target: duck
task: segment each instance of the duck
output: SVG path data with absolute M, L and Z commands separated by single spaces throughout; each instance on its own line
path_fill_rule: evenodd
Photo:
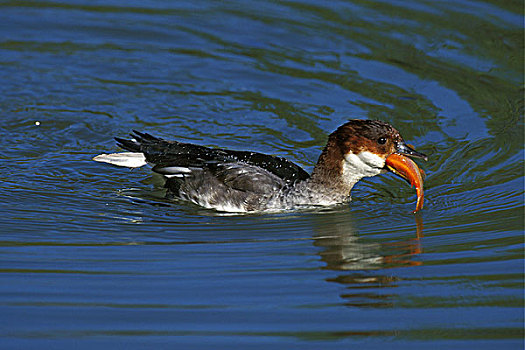
M 167 140 L 134 130 L 130 139 L 115 137 L 118 146 L 127 152 L 96 155 L 92 160 L 123 167 L 136 168 L 150 164 L 151 170 L 164 178 L 167 191 L 173 197 L 191 202 L 202 207 L 222 212 L 235 212 L 239 213 L 289 210 L 337 205 L 351 201 L 351 189 L 363 178 L 376 176 L 390 171 L 416 186 L 418 201 L 415 212 L 423 207 L 422 177 L 420 168 L 411 158 L 429 159 L 426 155 L 415 150 L 413 146 L 406 143 L 398 130 L 388 123 L 380 120 L 353 119 L 344 123 L 329 135 L 326 143 L 311 174 L 296 164 L 282 157 L 249 151 L 241 151 L 207 147 L 190 143 Z

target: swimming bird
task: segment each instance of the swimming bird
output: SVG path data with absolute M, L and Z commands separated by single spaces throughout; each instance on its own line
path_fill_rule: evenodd
M 166 140 L 134 130 L 131 139 L 115 138 L 118 146 L 130 152 L 97 155 L 93 160 L 131 168 L 151 164 L 153 172 L 160 174 L 166 179 L 165 186 L 172 195 L 207 208 L 228 212 L 254 212 L 287 210 L 307 207 L 328 206 L 350 201 L 352 188 L 361 178 L 379 175 L 389 170 L 415 184 L 418 191 L 418 204 L 416 211 L 422 208 L 423 200 L 422 182 L 418 167 L 409 157 L 428 159 L 425 155 L 406 144 L 399 132 L 391 125 L 382 121 L 353 119 L 340 126 L 331 134 L 311 174 L 292 162 L 280 157 L 256 152 L 218 149 L 187 143 Z

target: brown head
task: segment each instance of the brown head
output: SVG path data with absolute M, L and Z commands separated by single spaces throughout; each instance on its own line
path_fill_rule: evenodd
M 388 123 L 375 120 L 361 120 L 353 119 L 342 125 L 331 134 L 311 177 L 316 181 L 320 181 L 330 186 L 349 192 L 355 183 L 364 177 L 379 175 L 385 171 L 385 161 L 388 156 L 395 153 L 427 159 L 425 155 L 417 152 L 407 145 L 398 131 Z

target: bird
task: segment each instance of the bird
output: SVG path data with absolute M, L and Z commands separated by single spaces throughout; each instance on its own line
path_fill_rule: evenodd
M 390 171 L 415 185 L 418 192 L 418 203 L 416 211 L 422 208 L 423 191 L 420 169 L 409 157 L 427 160 L 427 156 L 406 143 L 398 130 L 388 123 L 380 120 L 353 119 L 344 123 L 329 135 L 326 143 L 311 174 L 296 164 L 282 157 L 255 152 L 220 149 L 176 141 L 168 141 L 134 129 L 130 139 L 115 137 L 118 146 L 128 152 L 97 155 L 92 160 L 135 169 L 150 163 L 153 172 L 164 176 L 166 189 L 170 195 L 216 211 L 241 213 L 290 210 L 335 205 L 351 201 L 351 189 L 363 178 L 375 176 Z

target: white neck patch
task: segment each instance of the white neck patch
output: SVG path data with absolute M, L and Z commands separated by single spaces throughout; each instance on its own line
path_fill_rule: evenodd
M 377 155 L 368 151 L 364 151 L 357 154 L 350 152 L 344 156 L 343 169 L 343 176 L 348 183 L 354 184 L 364 177 L 370 177 L 378 175 L 384 172 L 383 168 L 385 165 L 385 160 Z

